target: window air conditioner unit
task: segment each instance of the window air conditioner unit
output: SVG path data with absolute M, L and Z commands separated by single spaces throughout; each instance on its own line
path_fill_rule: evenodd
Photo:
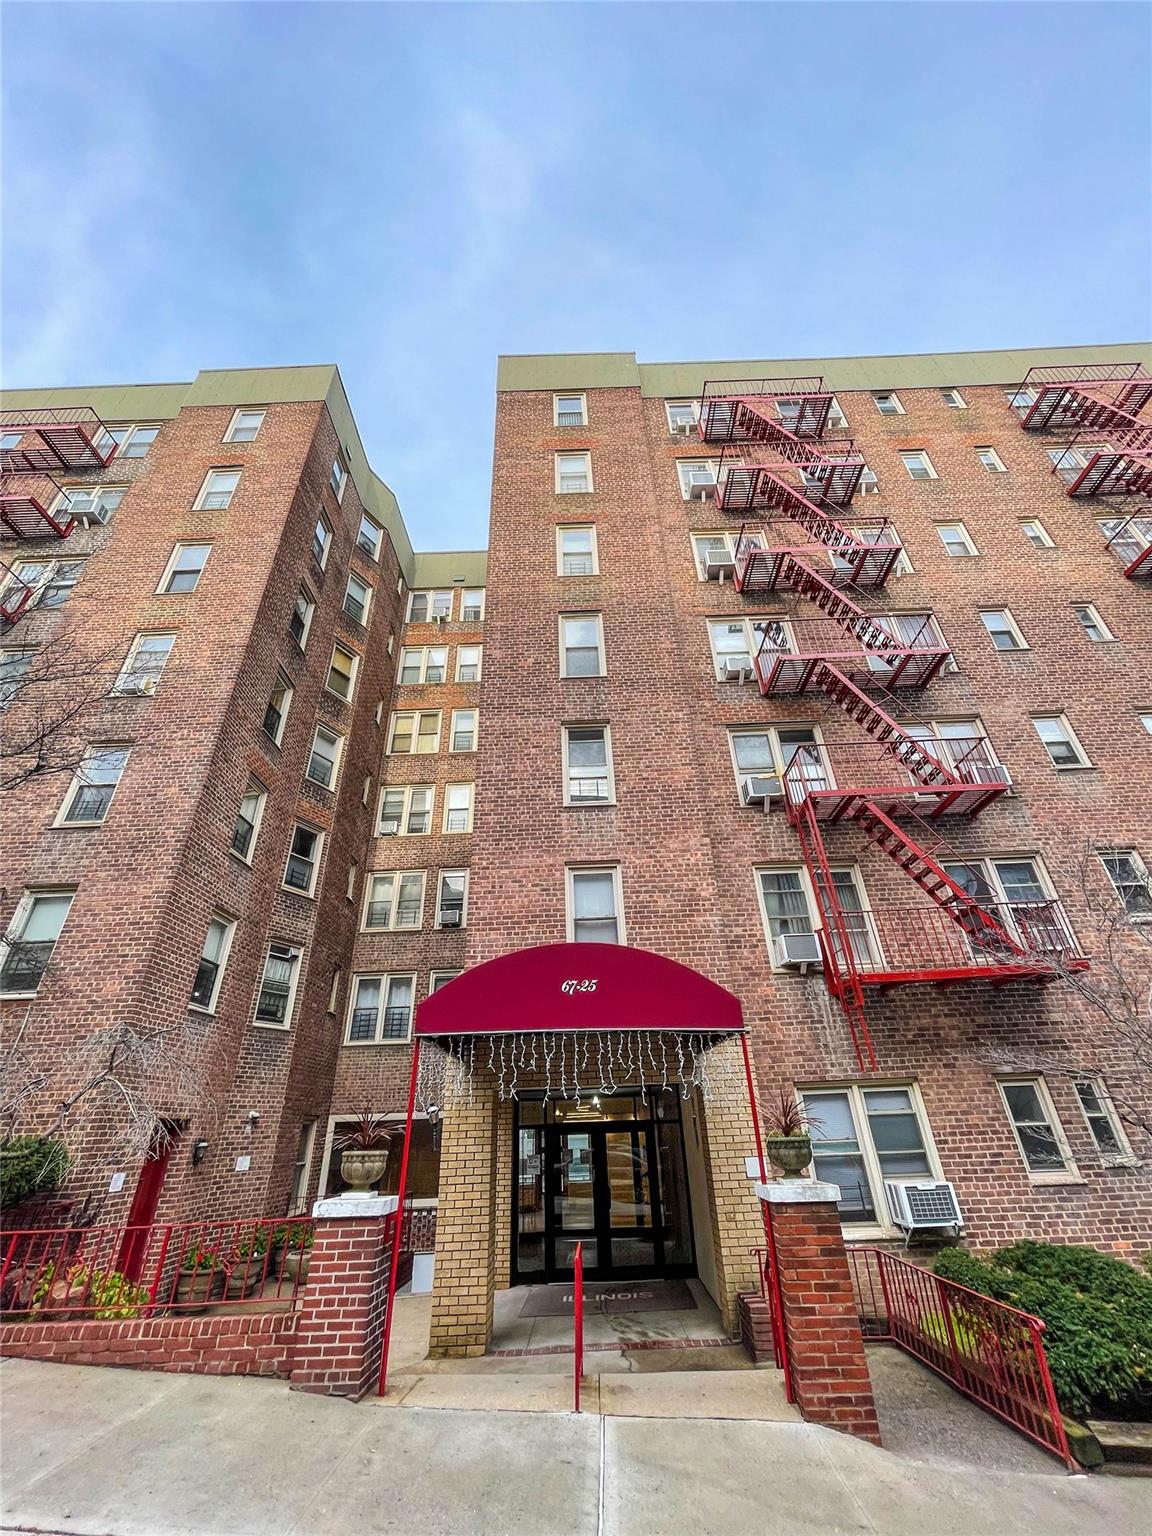
M 688 493 L 690 499 L 714 499 L 716 494 L 716 483 L 714 478 L 702 479 L 690 477 Z
M 441 625 L 445 623 L 447 619 L 447 615 L 441 612 L 432 613 L 431 620 L 434 624 Z
M 439 924 L 441 928 L 454 928 L 462 925 L 462 911 L 458 909 L 442 909 L 439 914 Z
M 783 799 L 783 788 L 779 776 L 748 775 L 741 778 L 741 795 L 745 805 L 762 805 L 767 809 L 771 802 Z
M 998 783 L 1011 787 L 1012 781 L 1008 768 L 998 763 L 982 763 L 975 766 L 972 770 L 979 782 Z
M 734 572 L 734 560 L 732 554 L 722 551 L 710 551 L 705 555 L 704 564 L 705 578 L 709 580 L 718 580 L 722 581 L 725 576 L 732 576 Z
M 682 421 L 674 424 L 672 428 L 673 435 L 683 438 L 689 438 L 696 434 L 696 425 L 694 421 Z
M 952 1184 L 944 1181 L 927 1181 L 885 1180 L 885 1189 L 893 1223 L 908 1233 L 914 1231 L 946 1228 L 957 1234 L 963 1227 L 963 1220 Z
M 815 933 L 792 933 L 779 935 L 774 942 L 774 947 L 776 962 L 781 967 L 800 969 L 806 971 L 808 967 L 821 965 L 822 959 L 819 942 Z
M 751 680 L 752 668 L 750 659 L 727 658 L 723 666 L 723 682 L 730 682 L 745 683 Z
M 155 692 L 158 680 L 154 677 L 136 677 L 128 676 L 120 685 L 116 691 L 122 695 L 141 696 L 150 695 Z
M 380 823 L 379 836 L 392 836 L 399 835 L 400 829 L 400 822 L 399 818 L 387 818 Z

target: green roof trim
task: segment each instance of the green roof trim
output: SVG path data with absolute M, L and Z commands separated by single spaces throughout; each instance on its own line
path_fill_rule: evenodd
M 417 553 L 414 558 L 414 572 L 410 585 L 416 589 L 431 588 L 447 588 L 455 585 L 478 587 L 485 586 L 487 550 L 457 552 L 429 552 Z
M 558 390 L 585 388 L 636 387 L 639 381 L 635 352 L 543 355 L 503 355 L 498 359 L 497 390 Z

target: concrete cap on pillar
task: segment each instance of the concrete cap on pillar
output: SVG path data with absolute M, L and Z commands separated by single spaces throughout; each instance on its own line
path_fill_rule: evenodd
M 837 1203 L 840 1198 L 840 1187 L 833 1184 L 807 1179 L 790 1179 L 764 1183 L 756 1183 L 756 1195 L 765 1203 L 777 1205 L 816 1203 Z
M 354 1218 L 361 1219 L 391 1215 L 398 1209 L 398 1197 L 393 1195 L 381 1196 L 370 1196 L 355 1194 L 347 1194 L 317 1201 L 313 1207 L 312 1214 L 314 1218 Z

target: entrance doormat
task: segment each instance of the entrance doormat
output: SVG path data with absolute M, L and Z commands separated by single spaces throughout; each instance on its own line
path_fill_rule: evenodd
M 585 1311 L 605 1313 L 635 1313 L 661 1311 L 696 1310 L 698 1305 L 687 1284 L 680 1279 L 629 1282 L 621 1281 L 589 1282 L 584 1285 Z M 574 1302 L 572 1283 L 528 1287 L 519 1315 L 523 1317 L 572 1316 Z

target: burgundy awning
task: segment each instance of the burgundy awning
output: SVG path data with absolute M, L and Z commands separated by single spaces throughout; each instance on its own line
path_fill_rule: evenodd
M 415 1031 L 420 1036 L 491 1034 L 532 1031 L 566 1031 L 657 1030 L 706 1033 L 732 1033 L 744 1030 L 741 1007 L 737 997 L 695 970 L 650 951 L 614 944 L 562 943 L 515 951 L 468 970 L 423 1001 L 416 1010 Z

